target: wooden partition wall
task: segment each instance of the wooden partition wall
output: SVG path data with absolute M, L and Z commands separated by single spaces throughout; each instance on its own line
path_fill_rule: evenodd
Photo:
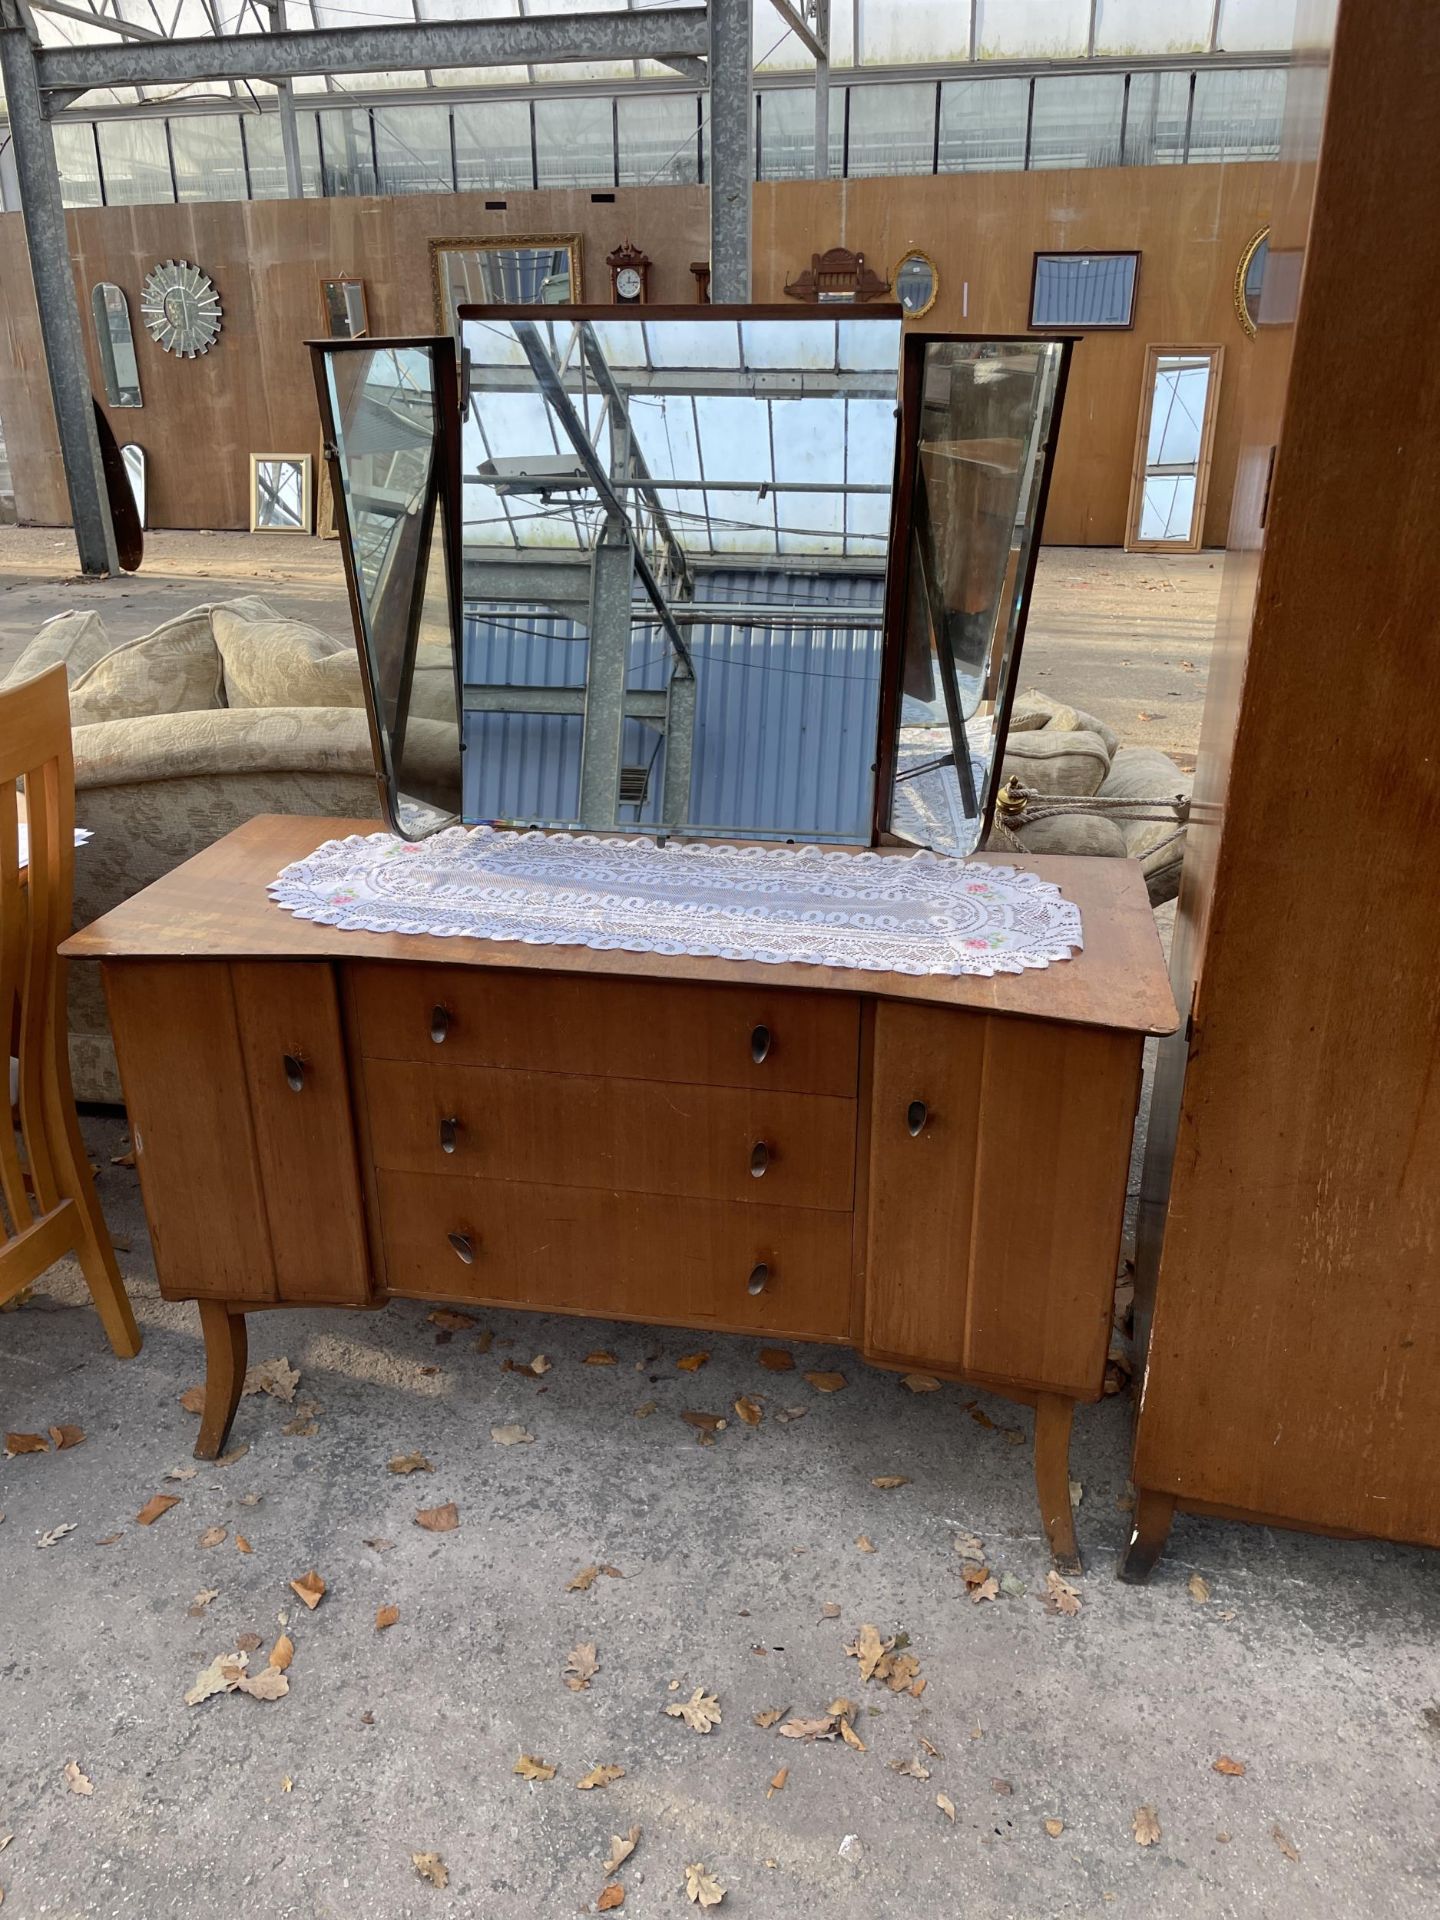
M 659 304 L 695 298 L 690 264 L 708 254 L 708 196 L 702 187 L 649 187 L 605 194 L 565 191 L 129 207 L 73 211 L 68 219 L 95 392 L 104 393 L 90 319 L 90 289 L 104 279 L 124 289 L 137 330 L 143 277 L 161 260 L 187 258 L 209 273 L 221 295 L 225 318 L 218 345 L 198 361 L 175 361 L 141 333 L 137 341 L 143 408 L 109 410 L 118 438 L 145 447 L 151 525 L 223 529 L 248 527 L 248 459 L 253 452 L 319 452 L 319 427 L 303 342 L 319 331 L 321 277 L 363 277 L 373 334 L 428 332 L 435 324 L 428 241 L 443 237 L 579 234 L 585 297 L 609 298 L 605 255 L 627 237 L 651 257 L 650 298 Z M 939 266 L 939 296 L 924 323 L 946 331 L 1025 332 L 1035 251 L 1134 248 L 1142 254 L 1134 329 L 1082 338 L 1072 370 L 1045 531 L 1048 544 L 1122 544 L 1147 344 L 1158 341 L 1226 346 L 1205 537 L 1223 542 L 1244 397 L 1257 350 L 1234 314 L 1233 281 L 1243 246 L 1270 218 L 1275 172 L 1266 163 L 1226 166 L 1188 166 L 763 184 L 754 190 L 754 299 L 783 301 L 785 285 L 816 251 L 842 244 L 862 252 L 886 280 L 911 248 L 921 247 Z M 19 214 L 0 216 L 0 409 L 21 521 L 62 525 L 69 515 Z
M 1429 0 L 1340 0 L 1317 168 L 1313 158 L 1335 0 L 1305 0 L 1316 61 L 1291 79 L 1293 162 L 1282 175 L 1251 414 L 1245 424 L 1222 621 L 1212 670 L 1172 973 L 1182 1011 L 1193 995 L 1193 1029 L 1167 1058 L 1155 1099 L 1145 1180 L 1142 1278 L 1160 1255 L 1134 1465 L 1142 1532 L 1154 1547 L 1172 1506 L 1440 1546 L 1440 877 L 1440 538 L 1440 374 L 1435 355 L 1440 129 L 1440 13 Z

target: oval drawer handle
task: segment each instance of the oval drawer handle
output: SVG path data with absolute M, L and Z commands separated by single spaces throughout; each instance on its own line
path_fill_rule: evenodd
M 751 1048 L 752 1060 L 757 1064 L 762 1063 L 768 1056 L 771 1046 L 771 1033 L 767 1026 L 761 1024 L 754 1027 L 751 1036 Z
M 451 1018 L 449 1010 L 442 1005 L 436 1005 L 432 1011 L 430 1034 L 432 1041 L 437 1045 L 444 1042 L 448 1034 Z
M 451 1246 L 462 1263 L 468 1265 L 473 1264 L 475 1257 L 475 1249 L 470 1235 L 458 1232 L 450 1232 L 447 1237 Z
M 770 1278 L 770 1268 L 765 1262 L 756 1263 L 750 1274 L 748 1282 L 748 1293 L 753 1296 L 761 1295 L 766 1289 Z
M 911 1137 L 918 1137 L 924 1129 L 929 1117 L 928 1108 L 925 1102 L 917 1099 L 911 1102 L 907 1110 L 906 1123 Z
M 456 1150 L 457 1133 L 459 1124 L 455 1117 L 445 1117 L 440 1120 L 439 1129 L 439 1142 L 442 1152 L 453 1155 Z
M 288 1086 L 293 1092 L 300 1093 L 304 1088 L 304 1062 L 301 1056 L 287 1052 L 283 1057 L 285 1075 Z
M 767 1142 L 762 1140 L 755 1143 L 750 1158 L 750 1174 L 757 1179 L 764 1176 L 771 1162 L 771 1149 Z

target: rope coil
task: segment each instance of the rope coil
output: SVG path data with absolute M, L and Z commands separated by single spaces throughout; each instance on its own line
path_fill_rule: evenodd
M 1018 776 L 1012 776 L 997 797 L 993 834 L 1012 850 L 1025 851 L 1015 831 L 1049 818 L 1091 814 L 1103 818 L 1178 823 L 1174 831 L 1145 852 L 1147 859 L 1182 836 L 1187 826 L 1191 808 L 1190 798 L 1181 792 L 1167 798 L 1136 798 L 1048 795 L 1023 785 Z

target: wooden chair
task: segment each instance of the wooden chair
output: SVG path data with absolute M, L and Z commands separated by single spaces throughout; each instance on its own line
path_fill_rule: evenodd
M 0 1033 L 10 1034 L 8 1054 L 18 1062 L 18 1125 L 0 1125 L 0 1305 L 16 1295 L 61 1257 L 77 1255 L 106 1333 L 117 1355 L 132 1357 L 142 1344 L 95 1192 L 71 1092 L 63 966 L 56 949 L 70 931 L 74 856 L 74 781 L 67 680 L 59 666 L 0 696 Z M 22 814 L 28 834 L 28 860 L 22 864 L 19 848 Z

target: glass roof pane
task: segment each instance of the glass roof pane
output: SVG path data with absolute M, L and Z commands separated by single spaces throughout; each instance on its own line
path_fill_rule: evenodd
M 963 0 L 867 0 L 860 13 L 860 64 L 907 65 L 930 61 L 962 61 L 968 58 L 969 9 Z M 832 9 L 832 18 L 846 10 L 843 2 Z M 1058 0 L 1043 0 L 1054 11 Z
M 838 322 L 838 363 L 841 368 L 865 371 L 893 371 L 898 368 L 900 327 L 898 322 L 873 319 L 865 320 L 843 320 Z
M 700 321 L 645 322 L 652 364 L 660 368 L 691 368 L 695 367 L 738 368 L 740 364 L 738 334 L 734 325 Z
M 1154 0 L 1098 0 L 1096 12 L 1095 53 L 1126 56 L 1204 51 L 1208 47 L 1214 0 L 1165 0 L 1163 5 Z
M 977 55 L 983 59 L 1037 57 L 1075 57 L 1085 53 L 1089 27 L 1089 0 L 975 0 Z
M 832 320 L 790 322 L 751 321 L 740 324 L 745 364 L 751 367 L 825 370 L 834 369 L 836 352 L 836 324 Z

